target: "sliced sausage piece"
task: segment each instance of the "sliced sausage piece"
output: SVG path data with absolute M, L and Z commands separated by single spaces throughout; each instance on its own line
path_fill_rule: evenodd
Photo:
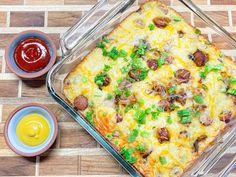
M 85 110 L 88 106 L 88 100 L 85 96 L 81 95 L 79 96 L 77 96 L 74 100 L 74 105 L 76 109 L 81 111 Z
M 166 99 L 162 99 L 164 100 L 160 100 L 158 103 L 158 105 L 166 111 L 170 111 L 170 106 L 171 108 L 170 102 Z
M 103 86 L 108 86 L 110 84 L 111 80 L 109 76 L 107 74 L 104 79 Z
M 125 105 L 125 106 L 129 104 L 135 104 L 137 101 L 137 99 L 135 95 L 133 94 L 128 97 L 124 96 L 125 95 L 120 96 L 116 96 L 115 99 L 115 103 L 118 104 Z
M 180 69 L 176 71 L 176 77 L 178 82 L 181 83 L 188 83 L 190 79 L 190 72 L 188 70 L 184 69 Z
M 203 115 L 204 116 L 201 116 L 199 120 L 202 125 L 207 126 L 211 125 L 213 123 L 213 119 L 207 116 Z
M 194 58 L 193 60 L 198 67 L 200 67 L 205 66 L 205 65 L 208 61 L 208 55 L 207 55 L 200 50 L 198 50 L 193 54 Z
M 159 28 L 163 28 L 162 29 L 166 27 L 167 27 L 171 20 L 169 18 L 165 17 L 156 17 L 153 19 L 153 23 Z
M 158 66 L 157 61 L 154 59 L 149 59 L 148 61 L 147 59 L 147 64 L 149 68 L 153 70 L 157 70 Z
M 221 121 L 226 122 L 224 123 L 229 123 L 231 120 L 233 116 L 232 117 L 232 112 L 230 111 L 223 111 L 225 112 L 221 113 L 219 117 Z
M 202 135 L 200 136 L 195 140 L 193 144 L 194 152 L 198 152 L 199 150 L 199 143 L 206 140 L 207 138 L 207 136 L 206 135 Z
M 166 141 L 169 141 L 170 139 L 169 133 L 167 129 L 165 128 L 160 128 L 157 132 L 157 137 L 160 143 L 162 143 Z
M 120 83 L 118 87 L 120 88 L 118 89 L 122 89 L 121 90 L 125 88 L 129 88 L 133 85 L 132 84 L 129 80 L 125 79 L 124 81 Z
M 152 84 L 152 90 L 156 92 L 157 94 L 162 96 L 166 96 L 166 88 L 162 85 L 154 81 Z
M 116 123 L 119 123 L 123 121 L 123 116 L 119 113 L 117 113 L 116 116 Z

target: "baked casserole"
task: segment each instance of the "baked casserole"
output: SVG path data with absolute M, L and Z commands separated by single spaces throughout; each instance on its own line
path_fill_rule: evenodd
M 200 30 L 189 25 L 177 12 L 157 1 L 153 0 L 143 4 L 138 11 L 131 14 L 123 21 L 109 34 L 103 37 L 102 41 L 68 74 L 64 81 L 64 93 L 69 102 L 112 144 L 115 149 L 144 176 L 155 177 L 181 176 L 236 116 L 236 66 L 233 60 L 226 56 L 202 35 Z

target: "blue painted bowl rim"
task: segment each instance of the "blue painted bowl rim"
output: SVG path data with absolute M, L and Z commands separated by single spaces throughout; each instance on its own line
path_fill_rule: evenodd
M 50 36 L 45 33 L 42 32 L 37 30 L 28 30 L 21 32 L 14 36 L 10 41 L 6 47 L 5 58 L 6 63 L 11 71 L 17 75 L 22 78 L 30 79 L 35 78 L 42 76 L 48 72 L 52 67 L 55 64 L 57 55 L 57 50 L 55 45 L 53 41 Z M 15 70 L 15 68 L 10 64 L 9 60 L 12 60 L 8 57 L 9 55 L 10 47 L 15 40 L 20 36 L 21 36 L 28 33 L 36 34 L 34 33 L 36 33 L 47 38 L 48 42 L 52 49 L 53 51 L 51 52 L 55 54 L 50 58 L 51 62 L 49 62 L 49 63 L 46 67 L 41 70 L 37 72 L 33 72 L 28 74 L 21 74 Z
M 52 145 L 55 141 L 58 133 L 58 123 L 56 117 L 53 112 L 49 110 L 46 106 L 40 104 L 34 103 L 30 103 L 18 107 L 14 110 L 12 111 L 7 120 L 4 127 L 4 136 L 6 144 L 8 145 L 10 149 L 14 151 L 17 154 L 26 157 L 33 157 L 41 154 L 48 150 Z M 34 153 L 25 153 L 16 149 L 14 145 L 10 142 L 8 134 L 8 130 L 9 124 L 14 115 L 19 111 L 28 107 L 33 107 L 31 106 L 38 107 L 39 107 L 43 109 L 48 112 L 51 116 L 52 117 L 55 129 L 52 139 L 51 138 L 50 143 L 39 151 Z

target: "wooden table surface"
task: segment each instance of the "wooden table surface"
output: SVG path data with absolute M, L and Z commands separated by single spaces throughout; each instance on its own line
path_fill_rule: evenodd
M 0 176 L 46 176 L 51 175 L 55 176 L 80 175 L 82 176 L 87 175 L 93 176 L 97 175 L 106 176 L 126 176 L 128 175 L 109 154 L 99 146 L 97 142 L 86 133 L 78 124 L 74 122 L 66 112 L 55 102 L 50 97 L 45 87 L 45 79 L 29 80 L 21 80 L 10 71 L 6 65 L 4 58 L 5 47 L 11 38 L 17 33 L 29 29 L 37 29 L 49 34 L 53 39 L 57 46 L 60 35 L 64 33 L 70 26 L 96 3 L 96 0 L 0 0 Z M 18 106 L 30 102 L 34 102 L 43 104 L 49 107 L 57 116 L 60 130 L 56 142 L 52 147 L 50 151 L 43 155 L 33 158 L 25 158 L 18 156 L 11 151 L 4 142 L 3 131 L 4 124 L 10 112 Z M 228 30 L 232 35 L 236 34 L 236 0 L 194 0 L 205 11 Z M 234 57 L 236 56 L 236 50 L 224 43 L 215 35 L 203 30 L 209 39 L 218 43 L 218 46 L 228 54 Z M 186 18 L 191 23 L 204 28 L 204 25 L 192 14 L 183 10 L 182 13 Z M 236 151 L 236 147 L 233 147 L 214 170 L 216 173 L 220 168 Z M 182 9 L 177 0 L 171 0 L 171 4 L 177 8 Z M 228 176 L 236 176 L 235 170 Z M 58 49 L 58 57 L 61 53 Z

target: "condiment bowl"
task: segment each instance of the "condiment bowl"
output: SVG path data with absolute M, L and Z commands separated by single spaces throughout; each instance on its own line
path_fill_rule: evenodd
M 20 33 L 13 37 L 9 43 L 6 48 L 5 57 L 6 62 L 10 70 L 17 75 L 22 78 L 30 79 L 32 78 L 36 78 L 42 76 L 47 73 L 54 64 L 56 60 L 56 49 L 55 45 L 50 37 L 46 34 L 40 31 L 34 30 L 28 30 Z M 19 44 L 22 41 L 29 38 L 36 38 L 40 39 L 46 43 L 49 49 L 50 57 L 49 64 L 48 62 L 47 66 L 40 70 L 35 72 L 27 72 L 23 70 L 19 67 L 17 65 L 14 58 L 14 53 L 16 48 Z
M 33 103 L 29 104 L 27 104 L 19 107 L 14 110 L 9 116 L 9 117 L 6 122 L 4 129 L 4 134 L 5 140 L 10 149 L 12 149 L 16 154 L 27 157 L 31 157 L 39 155 L 43 153 L 49 149 L 55 141 L 58 131 L 58 125 L 57 120 L 53 113 L 46 107 L 42 105 Z M 21 119 L 25 116 L 31 114 L 38 114 L 45 118 L 48 123 L 50 131 L 49 130 L 49 135 L 45 141 L 41 144 L 36 146 L 29 146 L 22 143 L 19 139 L 16 133 L 16 128 Z

